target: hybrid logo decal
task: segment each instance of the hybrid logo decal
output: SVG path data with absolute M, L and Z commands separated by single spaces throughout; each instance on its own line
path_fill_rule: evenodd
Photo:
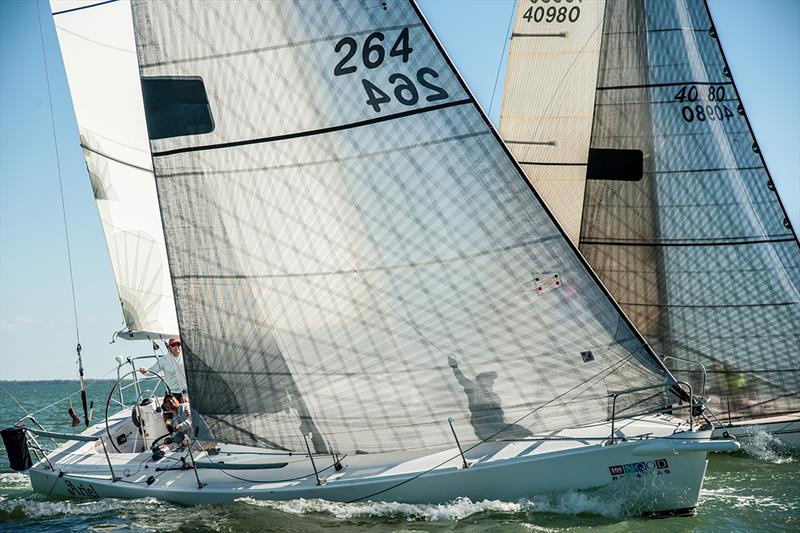
M 670 470 L 666 459 L 657 459 L 657 460 L 610 466 L 609 470 L 613 480 L 620 479 L 626 477 L 642 477 L 642 475 L 652 474 L 656 475 L 669 474 Z

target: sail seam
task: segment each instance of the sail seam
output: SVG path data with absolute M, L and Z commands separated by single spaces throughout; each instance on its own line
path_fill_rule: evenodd
M 773 369 L 740 369 L 738 368 L 734 370 L 723 370 L 707 369 L 706 371 L 707 373 L 730 374 L 734 374 L 738 372 L 751 373 L 762 373 L 785 372 L 800 372 L 800 368 Z
M 175 275 L 174 279 L 262 279 L 308 277 L 324 276 L 348 274 L 357 274 L 368 272 L 388 271 L 403 268 L 413 268 L 458 262 L 492 254 L 543 243 L 559 239 L 558 234 L 540 239 L 532 240 L 490 250 L 486 250 L 472 254 L 465 254 L 458 257 L 436 260 L 366 268 L 337 270 L 317 272 L 253 275 L 242 274 L 238 275 Z
M 255 144 L 259 144 L 318 135 L 356 128 L 383 122 L 447 108 L 472 103 L 471 99 L 462 99 L 455 101 L 416 109 L 408 111 L 341 125 L 267 137 L 200 146 L 193 146 L 157 152 L 153 152 L 153 157 L 159 157 L 190 152 L 220 149 Z
M 730 241 L 708 242 L 697 241 L 689 242 L 676 242 L 664 241 L 658 242 L 636 241 L 591 240 L 584 240 L 581 244 L 596 245 L 633 246 L 717 246 L 740 245 L 774 243 L 794 241 L 794 237 L 787 237 L 783 238 L 750 240 Z
M 524 141 L 508 140 L 503 141 L 507 144 L 530 145 L 551 146 L 555 146 L 557 142 L 553 141 Z
M 797 300 L 792 302 L 759 303 L 753 304 L 710 304 L 706 305 L 700 304 L 654 304 L 630 302 L 620 302 L 620 305 L 640 307 L 655 307 L 678 308 L 729 308 L 752 307 L 781 306 L 788 306 L 800 304 Z
M 657 28 L 653 29 L 645 29 L 637 31 L 611 32 L 607 32 L 603 35 L 637 35 L 641 33 L 652 33 L 675 32 L 687 32 L 702 33 L 710 31 L 705 28 Z
M 62 32 L 69 34 L 75 37 L 108 49 L 119 51 L 125 53 L 136 54 L 135 50 L 127 49 L 115 46 L 95 40 L 85 36 L 73 31 L 69 30 L 64 27 L 56 25 L 57 29 Z
M 645 171 L 644 174 L 671 174 L 684 173 L 707 172 L 732 171 L 753 170 L 763 170 L 765 166 L 746 166 L 742 167 L 724 167 L 700 169 L 679 169 L 671 170 Z
M 221 170 L 180 172 L 166 173 L 159 175 L 159 179 L 192 176 L 230 175 L 257 171 L 266 172 L 309 167 L 356 160 L 407 151 L 481 136 L 490 134 L 486 131 L 479 131 L 418 143 L 406 145 L 398 148 L 376 151 L 353 156 L 325 159 L 308 162 L 256 167 L 251 167 Z
M 117 2 L 119 0 L 106 0 L 97 3 L 78 7 L 68 9 L 52 13 L 53 16 L 64 14 L 77 11 L 88 9 L 111 3 Z
M 550 166 L 587 166 L 587 163 L 558 162 L 539 162 L 517 161 L 521 165 L 527 165 Z
M 731 81 L 680 81 L 676 82 L 669 82 L 645 84 L 627 85 L 615 86 L 597 87 L 597 91 L 608 90 L 640 89 L 647 88 L 674 87 L 687 85 L 731 85 Z

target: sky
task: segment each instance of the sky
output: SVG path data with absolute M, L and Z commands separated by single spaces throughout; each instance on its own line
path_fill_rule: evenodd
M 0 380 L 27 379 L 71 379 L 77 376 L 75 348 L 76 338 L 64 222 L 66 218 L 73 267 L 78 326 L 87 377 L 109 376 L 116 355 L 147 354 L 148 344 L 119 341 L 110 345 L 112 334 L 124 326 L 108 255 L 79 144 L 77 129 L 48 3 L 36 4 L 35 0 L 1 0 L 0 5 Z M 800 0 L 708 0 L 729 63 L 761 149 L 794 227 L 800 229 Z M 481 105 L 496 123 L 502 95 L 505 41 L 514 0 L 419 0 L 423 11 Z M 58 174 L 60 164 L 66 217 L 62 213 Z M 48 79 L 53 108 L 52 123 L 48 93 Z M 52 127 L 59 150 L 57 159 Z

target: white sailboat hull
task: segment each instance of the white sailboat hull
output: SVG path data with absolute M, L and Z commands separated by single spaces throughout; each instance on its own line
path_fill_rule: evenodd
M 725 430 L 738 441 L 745 445 L 765 438 L 770 439 L 777 439 L 781 444 L 794 449 L 800 449 L 800 413 L 760 418 L 730 424 L 724 429 L 719 428 L 714 431 L 713 438 L 723 438 Z
M 738 445 L 725 441 L 709 441 L 710 431 L 671 433 L 679 423 L 670 418 L 652 418 L 627 421 L 616 435 L 630 439 L 608 446 L 601 437 L 609 428 L 607 423 L 564 431 L 546 438 L 485 444 L 465 454 L 470 466 L 465 469 L 457 448 L 432 451 L 355 455 L 342 458 L 343 470 L 335 472 L 330 457 L 314 456 L 322 483 L 318 485 L 308 456 L 239 446 L 219 445 L 219 454 L 194 453 L 199 469 L 159 470 L 177 463 L 178 452 L 154 462 L 150 453 L 109 455 L 119 481 L 112 481 L 104 454 L 96 452 L 97 443 L 67 443 L 29 471 L 34 489 L 45 494 L 81 498 L 153 498 L 183 504 L 222 503 L 245 497 L 264 500 L 321 499 L 338 502 L 371 500 L 411 503 L 439 503 L 466 496 L 474 501 L 487 499 L 513 501 L 537 496 L 587 490 L 597 491 L 599 497 L 614 500 L 631 514 L 688 513 L 696 506 L 705 471 L 708 451 L 732 451 Z M 198 476 L 203 486 L 198 488 Z

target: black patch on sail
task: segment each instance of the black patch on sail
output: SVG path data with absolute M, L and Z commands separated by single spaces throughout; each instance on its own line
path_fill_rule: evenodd
M 604 149 L 590 148 L 586 179 L 598 180 L 640 181 L 643 176 L 643 152 L 639 150 L 617 149 Z
M 160 139 L 180 136 L 209 133 L 214 130 L 214 124 L 203 80 L 198 77 L 152 77 L 141 79 L 143 97 L 148 131 L 150 139 Z

